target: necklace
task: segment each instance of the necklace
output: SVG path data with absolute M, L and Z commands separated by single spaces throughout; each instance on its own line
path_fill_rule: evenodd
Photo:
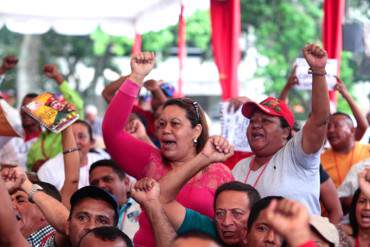
M 257 178 L 255 182 L 252 186 L 255 188 L 260 179 L 264 172 L 267 167 L 268 164 L 270 160 L 269 160 L 262 165 L 263 167 Z M 250 175 L 251 171 L 251 167 L 254 165 L 255 161 L 255 156 L 250 163 L 248 171 L 244 181 L 244 183 L 247 183 L 247 181 Z

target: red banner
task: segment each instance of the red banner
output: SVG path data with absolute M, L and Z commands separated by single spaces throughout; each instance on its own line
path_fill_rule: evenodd
M 136 33 L 135 36 L 134 42 L 132 48 L 131 55 L 136 54 L 141 52 L 142 44 L 142 38 L 141 34 Z
M 342 22 L 344 21 L 345 5 L 345 0 L 324 0 L 324 17 L 323 22 L 322 33 L 323 45 L 328 54 L 328 58 L 337 59 L 338 63 L 338 77 L 340 74 L 340 67 L 342 48 Z M 336 98 L 335 91 L 329 92 L 331 101 L 336 104 Z
M 226 100 L 230 98 L 238 96 L 238 85 L 237 70 L 240 60 L 239 36 L 241 28 L 240 11 L 240 0 L 211 0 L 211 4 L 210 9 L 211 13 L 212 43 L 214 59 L 219 72 L 219 76 L 222 90 L 222 99 Z
M 186 48 L 186 23 L 185 19 L 183 15 L 184 10 L 184 6 L 182 4 L 181 8 L 181 12 L 179 17 L 178 30 L 178 52 L 179 70 L 179 74 L 178 85 L 177 89 L 176 96 L 181 97 L 182 97 L 183 93 L 182 91 L 183 85 L 183 68 L 184 60 L 186 56 L 187 53 Z

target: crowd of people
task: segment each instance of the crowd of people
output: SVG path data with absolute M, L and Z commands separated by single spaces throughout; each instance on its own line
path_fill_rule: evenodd
M 241 107 L 241 113 L 250 120 L 245 135 L 251 148 L 251 153 L 234 152 L 234 146 L 222 136 L 209 136 L 207 116 L 200 104 L 188 98 L 176 98 L 172 85 L 155 80 L 145 80 L 155 65 L 155 53 L 145 52 L 133 55 L 130 62 L 131 72 L 106 86 L 101 94 L 108 104 L 103 119 L 99 119 L 97 108 L 91 104 L 85 107 L 82 99 L 63 77 L 55 64 L 44 65 L 44 74 L 57 83 L 60 92 L 68 103 L 75 106 L 80 118 L 59 134 L 47 130 L 20 108 L 20 116 L 25 136 L 12 138 L 2 146 L 1 152 L 13 152 L 10 159 L 1 159 L 0 184 L 0 199 L 3 203 L 0 209 L 0 246 L 21 247 L 30 246 L 41 247 L 118 246 L 122 247 L 219 246 L 253 247 L 272 246 L 312 247 L 317 246 L 345 246 L 370 247 L 370 144 L 359 143 L 368 128 L 366 118 L 339 77 L 335 88 L 348 103 L 356 121 L 343 112 L 330 113 L 326 69 L 327 53 L 318 46 L 310 44 L 303 47 L 303 55 L 310 67 L 312 82 L 311 113 L 301 129 L 287 103 L 287 95 L 297 82 L 294 68 L 279 98 L 269 97 L 259 103 L 240 96 L 229 101 L 236 109 Z M 18 60 L 12 56 L 6 56 L 0 69 L 0 77 L 16 66 Z M 28 93 L 22 100 L 22 107 L 38 97 L 36 93 Z M 140 96 L 140 91 L 144 86 L 150 94 L 149 98 Z

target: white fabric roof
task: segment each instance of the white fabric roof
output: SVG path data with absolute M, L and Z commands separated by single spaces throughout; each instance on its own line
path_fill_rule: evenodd
M 139 33 L 143 33 L 151 31 L 157 31 L 166 27 L 177 23 L 179 18 L 181 1 L 184 5 L 185 15 L 188 16 L 199 9 L 209 9 L 209 0 L 103 0 L 36 0 L 0 0 L 0 28 L 5 25 L 10 31 L 26 34 L 43 34 L 52 28 L 58 33 L 68 35 L 84 35 L 92 33 L 99 25 L 104 32 L 112 35 L 134 37 L 135 30 Z

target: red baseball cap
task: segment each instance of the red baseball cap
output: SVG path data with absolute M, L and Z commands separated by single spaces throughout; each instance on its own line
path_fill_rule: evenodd
M 286 121 L 291 128 L 293 127 L 294 123 L 294 116 L 292 112 L 284 101 L 278 99 L 273 97 L 268 97 L 268 98 L 259 103 L 253 102 L 247 102 L 243 105 L 242 109 L 242 113 L 246 118 L 250 118 L 252 115 L 256 110 L 260 110 L 269 115 L 281 117 L 286 120 Z

